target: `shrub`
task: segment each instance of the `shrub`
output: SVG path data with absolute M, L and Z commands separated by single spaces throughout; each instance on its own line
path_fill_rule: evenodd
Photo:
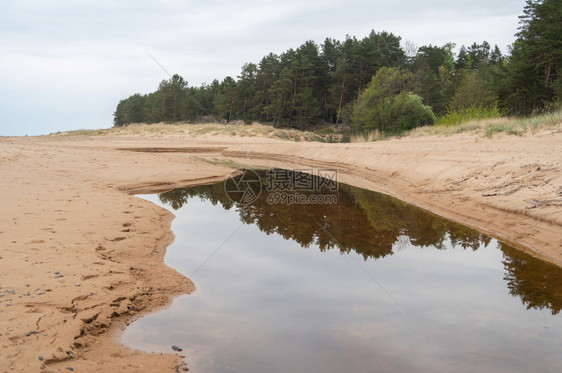
M 495 105 L 491 107 L 475 106 L 466 107 L 454 110 L 450 110 L 444 115 L 437 120 L 436 124 L 446 126 L 455 125 L 471 121 L 474 121 L 486 119 L 498 118 L 502 116 L 502 112 Z

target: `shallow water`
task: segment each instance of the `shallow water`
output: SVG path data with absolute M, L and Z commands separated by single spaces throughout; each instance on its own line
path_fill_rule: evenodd
M 167 249 L 165 263 L 193 279 L 198 289 L 192 295 L 177 297 L 168 309 L 142 318 L 128 327 L 122 338 L 123 343 L 133 348 L 159 352 L 172 352 L 172 344 L 181 347 L 192 372 L 452 372 L 530 372 L 559 372 L 562 362 L 562 270 L 523 253 L 473 230 L 440 218 L 388 196 L 340 184 L 337 189 L 304 193 L 334 195 L 338 203 L 289 205 L 271 197 L 274 192 L 263 189 L 256 202 L 245 205 L 231 202 L 221 184 L 176 190 L 159 196 L 143 196 L 155 203 L 173 209 L 176 217 L 172 225 L 177 240 Z

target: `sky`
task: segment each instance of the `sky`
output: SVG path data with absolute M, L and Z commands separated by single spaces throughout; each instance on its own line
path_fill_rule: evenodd
M 457 2 L 449 0 L 422 1 L 418 0 L 291 0 L 277 1 L 169 0 L 159 1 L 137 0 L 1 0 L 0 5 L 0 136 L 40 135 L 66 130 L 108 128 L 113 125 L 113 113 L 119 101 L 135 93 L 149 93 L 156 90 L 159 82 L 169 76 L 152 60 L 151 55 L 172 74 L 178 73 L 194 87 L 230 76 L 237 78 L 243 63 L 256 62 L 271 52 L 279 54 L 290 48 L 296 48 L 309 39 L 321 44 L 326 37 L 342 40 L 348 35 L 364 38 L 373 30 L 391 32 L 418 46 L 454 43 L 459 47 L 486 40 L 492 45 L 497 44 L 505 53 L 514 41 L 525 0 L 478 0 Z

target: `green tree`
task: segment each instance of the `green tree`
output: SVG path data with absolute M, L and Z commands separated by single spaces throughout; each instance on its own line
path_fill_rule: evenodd
M 308 87 L 301 88 L 295 98 L 295 103 L 294 107 L 295 113 L 295 125 L 296 127 L 304 130 L 307 125 L 314 124 L 318 121 L 321 113 L 319 102 L 312 87 L 308 86 Z
M 114 126 L 123 126 L 132 123 L 139 123 L 145 121 L 144 115 L 144 108 L 146 100 L 145 96 L 138 94 L 134 94 L 128 98 L 120 101 L 118 105 L 114 114 Z
M 279 79 L 274 81 L 269 91 L 270 101 L 269 105 L 266 105 L 263 110 L 266 116 L 272 119 L 276 128 L 282 121 L 287 120 L 287 124 L 293 110 L 292 97 L 293 90 L 294 85 L 293 80 L 293 74 L 289 68 L 285 67 L 281 72 Z
M 443 114 L 446 110 L 451 93 L 452 83 L 452 73 L 455 63 L 452 51 L 454 44 L 449 43 L 441 47 L 429 45 L 420 47 L 413 64 L 416 78 L 416 82 L 415 93 L 419 95 L 423 98 L 425 104 L 429 105 L 436 114 Z
M 468 53 L 471 64 L 470 68 L 474 70 L 478 70 L 482 65 L 488 65 L 491 49 L 490 45 L 486 40 L 481 44 L 473 43 L 468 49 Z
M 181 107 L 184 102 L 187 93 L 188 83 L 179 74 L 174 74 L 170 79 L 164 80 L 159 84 L 157 93 L 161 93 L 157 97 L 162 101 L 160 102 L 161 108 L 161 121 L 174 122 L 182 120 L 185 120 L 185 113 Z
M 240 76 L 238 77 L 237 88 L 236 87 L 238 101 L 240 106 L 236 111 L 236 116 L 245 120 L 251 120 L 256 119 L 260 116 L 257 110 L 262 109 L 259 107 L 258 96 L 259 88 L 257 79 L 258 71 L 258 66 L 252 63 L 248 63 L 243 65 Z
M 470 59 L 470 57 L 466 48 L 464 45 L 462 45 L 457 56 L 454 66 L 455 71 L 461 71 L 472 68 L 472 62 Z
M 323 54 L 326 61 L 327 68 L 326 87 L 324 105 L 324 119 L 333 123 L 339 123 L 341 120 L 343 108 L 357 96 L 357 89 L 358 84 L 356 79 L 357 75 L 353 69 L 354 59 L 353 61 L 354 44 L 358 40 L 347 36 L 344 42 L 340 42 L 329 39 L 327 39 L 323 48 Z
M 457 110 L 472 107 L 477 107 L 490 108 L 496 106 L 496 98 L 491 90 L 488 89 L 485 81 L 478 72 L 471 72 L 466 75 L 451 100 L 449 107 L 450 110 Z
M 380 69 L 353 105 L 351 117 L 351 127 L 356 134 L 376 130 L 385 133 L 396 133 L 419 126 L 434 123 L 435 117 L 430 107 L 423 105 L 422 98 L 411 92 L 414 81 L 414 75 L 409 71 L 396 68 L 385 68 Z
M 224 119 L 229 122 L 234 119 L 237 94 L 236 90 L 237 84 L 235 80 L 232 77 L 228 76 L 221 83 L 218 92 L 214 98 L 214 106 L 220 118 Z
M 423 104 L 423 101 L 421 97 L 411 92 L 401 92 L 395 99 L 391 108 L 391 112 L 396 119 L 394 119 L 395 132 L 401 132 L 422 126 L 435 124 L 436 118 L 430 107 Z
M 155 123 L 163 121 L 164 115 L 164 107 L 162 98 L 161 97 L 163 92 L 157 91 L 147 94 L 145 104 L 143 108 L 143 116 L 147 123 Z
M 271 104 L 271 96 L 270 91 L 274 83 L 278 79 L 280 72 L 280 61 L 278 56 L 270 52 L 267 56 L 263 57 L 258 66 L 257 79 L 257 83 L 256 102 L 257 106 L 256 111 L 258 114 L 258 119 L 268 121 L 272 120 L 266 112 L 265 108 Z
M 562 62 L 562 0 L 548 0 L 536 1 L 528 0 L 521 20 L 522 26 L 519 35 L 520 40 L 525 41 L 521 46 L 525 48 L 528 56 L 535 65 L 535 71 L 539 73 L 543 85 L 548 94 L 552 93 L 549 89 L 554 81 L 558 78 L 558 71 Z
M 182 120 L 189 121 L 193 121 L 197 120 L 201 116 L 207 115 L 211 112 L 205 109 L 209 107 L 205 99 L 206 86 L 202 85 L 200 88 L 192 87 L 188 87 L 183 98 L 183 100 L 180 104 L 181 112 L 181 116 Z
M 325 79 L 323 65 L 323 61 L 319 54 L 319 47 L 312 41 L 307 41 L 296 50 L 295 58 L 295 66 L 296 78 L 293 95 L 293 111 L 289 123 L 303 129 L 307 124 L 311 124 L 320 119 L 321 109 L 321 102 L 323 84 L 322 83 Z
M 209 84 L 203 83 L 200 87 L 196 89 L 194 88 L 195 92 L 193 92 L 192 97 L 198 101 L 191 100 L 191 106 L 196 106 L 198 112 L 197 116 L 217 115 L 217 111 L 214 105 L 214 99 L 218 94 L 220 90 L 220 83 L 216 78 Z
M 559 92 L 557 88 L 560 83 L 560 67 L 562 63 L 562 0 L 527 0 L 524 13 L 520 18 L 520 30 L 518 34 L 518 38 L 514 44 L 508 62 L 503 71 L 504 80 L 498 83 L 498 93 L 501 105 L 506 109 L 513 113 L 526 115 L 560 100 Z

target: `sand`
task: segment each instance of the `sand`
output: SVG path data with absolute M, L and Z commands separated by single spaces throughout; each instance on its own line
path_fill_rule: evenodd
M 337 168 L 339 181 L 389 194 L 453 220 L 464 223 L 545 260 L 562 266 L 562 133 L 545 133 L 519 137 L 500 134 L 492 139 L 462 134 L 446 137 L 403 138 L 371 143 L 340 144 L 300 143 L 256 137 L 201 136 L 175 135 L 156 137 L 152 135 L 67 136 L 50 136 L 23 138 L 0 138 L 0 222 L 0 372 L 63 371 L 70 367 L 77 371 L 170 371 L 185 368 L 180 354 L 151 354 L 130 350 L 119 344 L 119 332 L 130 322 L 141 315 L 169 305 L 174 296 L 194 291 L 194 283 L 163 264 L 164 249 L 174 239 L 170 229 L 171 213 L 133 195 L 222 180 L 235 170 L 232 165 L 310 169 Z

